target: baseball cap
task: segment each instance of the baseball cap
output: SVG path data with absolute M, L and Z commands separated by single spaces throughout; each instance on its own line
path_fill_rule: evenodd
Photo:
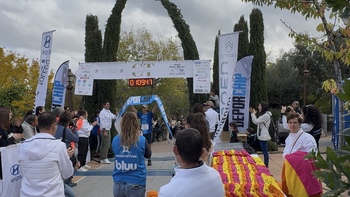
M 148 106 L 145 104 L 142 105 L 143 108 L 147 108 Z
M 206 101 L 208 102 L 202 104 L 205 106 L 209 106 L 214 107 L 214 105 L 212 101 Z

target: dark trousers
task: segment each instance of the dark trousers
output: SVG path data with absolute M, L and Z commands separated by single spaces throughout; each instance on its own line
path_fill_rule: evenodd
M 80 162 L 80 166 L 84 166 L 86 163 L 86 158 L 88 150 L 89 139 L 85 137 L 79 137 L 78 148 L 78 161 Z

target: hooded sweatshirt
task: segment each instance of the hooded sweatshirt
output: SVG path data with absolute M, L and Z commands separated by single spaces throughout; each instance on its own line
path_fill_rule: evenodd
M 268 128 L 269 128 L 272 114 L 270 111 L 266 111 L 263 115 L 259 116 L 259 118 L 257 118 L 255 113 L 253 113 L 251 114 L 252 122 L 257 125 L 257 136 L 259 140 L 264 141 L 268 141 L 272 138 L 271 137 L 269 133 Z
M 47 133 L 39 133 L 34 136 L 24 141 L 20 146 L 19 161 L 23 177 L 20 195 L 22 197 L 54 197 L 64 197 L 64 185 L 63 180 L 71 176 L 74 171 L 67 152 L 66 146 L 60 139 L 56 139 L 51 135 Z

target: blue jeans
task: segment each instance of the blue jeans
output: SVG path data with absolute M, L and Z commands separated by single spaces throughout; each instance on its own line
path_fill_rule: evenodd
M 144 197 L 146 188 L 145 185 L 139 185 L 126 183 L 120 182 L 115 182 L 113 186 L 113 193 L 114 197 Z
M 65 197 L 75 197 L 75 192 L 74 191 L 71 187 L 64 183 L 64 191 Z
M 269 161 L 268 149 L 267 145 L 267 141 L 260 141 L 259 139 L 260 146 L 264 156 L 264 163 L 266 167 L 268 167 Z

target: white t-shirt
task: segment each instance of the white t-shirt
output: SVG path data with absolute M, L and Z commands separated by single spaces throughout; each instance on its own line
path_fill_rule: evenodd
M 301 128 L 297 133 L 290 133 L 288 137 L 286 138 L 285 143 L 285 147 L 283 153 L 283 158 L 288 154 L 294 153 L 294 152 L 298 151 L 307 152 L 311 152 L 313 149 L 316 153 L 317 151 L 317 145 L 315 140 L 313 136 L 308 133 L 304 132 Z M 294 143 L 294 147 L 293 145 Z
M 186 197 L 184 196 L 197 197 L 209 196 L 212 197 L 222 197 L 225 195 L 224 188 L 221 178 L 217 170 L 210 167 L 203 163 L 201 166 L 194 168 L 188 169 L 184 169 L 177 167 L 175 169 L 175 175 L 168 184 L 161 187 L 159 191 L 158 197 Z
M 210 108 L 205 112 L 206 118 L 207 122 L 208 121 L 209 125 L 210 129 L 209 127 L 209 132 L 215 132 L 215 127 L 219 122 L 219 114 L 211 108 Z

